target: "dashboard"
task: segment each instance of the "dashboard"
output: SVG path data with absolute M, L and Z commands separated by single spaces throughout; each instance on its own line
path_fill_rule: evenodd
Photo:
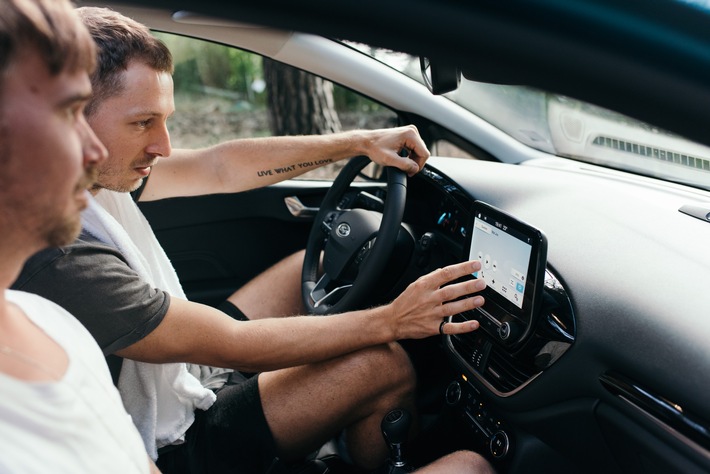
M 539 303 L 513 343 L 506 341 L 500 324 L 507 316 L 490 318 L 477 311 L 453 316 L 452 321 L 479 319 L 483 328 L 470 334 L 442 337 L 442 347 L 453 375 L 442 395 L 474 448 L 486 453 L 504 470 L 526 469 L 534 458 L 538 468 L 556 472 L 644 472 L 650 459 L 658 463 L 659 472 L 678 472 L 676 465 L 687 465 L 687 451 L 696 460 L 705 459 L 710 445 L 710 424 L 694 391 L 680 387 L 690 381 L 679 374 L 678 369 L 694 357 L 708 357 L 706 345 L 695 346 L 677 327 L 697 318 L 697 308 L 683 315 L 674 312 L 681 306 L 694 303 L 648 288 L 647 300 L 660 306 L 649 308 L 633 282 L 645 281 L 651 288 L 658 282 L 648 277 L 645 255 L 654 255 L 660 248 L 677 256 L 670 266 L 691 268 L 696 264 L 664 235 L 666 228 L 658 228 L 649 217 L 649 212 L 676 224 L 675 236 L 683 230 L 684 240 L 692 229 L 708 234 L 701 221 L 687 218 L 677 211 L 694 199 L 693 192 L 658 187 L 641 179 L 638 183 L 584 164 L 577 169 L 560 169 L 555 162 L 515 167 L 481 162 L 475 163 L 435 159 L 409 185 L 405 220 L 420 242 L 427 234 L 431 254 L 429 266 L 421 271 L 478 256 L 470 244 L 477 202 L 487 202 L 510 218 L 522 221 L 546 236 L 547 248 Z M 684 341 L 668 346 L 671 335 Z M 694 278 L 681 278 L 686 284 L 696 285 Z M 654 458 L 663 445 L 662 459 Z M 675 313 L 673 322 L 665 317 Z
M 506 421 L 488 407 L 486 394 L 506 398 L 518 392 L 555 363 L 575 342 L 575 320 L 569 295 L 552 270 L 546 267 L 546 241 L 541 231 L 492 206 L 477 200 L 434 169 L 425 168 L 417 182 L 410 184 L 410 195 L 414 201 L 419 194 L 437 197 L 431 201 L 437 204 L 419 215 L 426 216 L 421 225 L 426 228 L 433 224 L 435 238 L 445 250 L 440 253 L 453 261 L 461 261 L 472 258 L 482 260 L 483 270 L 471 277 L 487 279 L 486 304 L 483 308 L 453 316 L 449 320 L 459 322 L 475 319 L 481 323 L 481 329 L 472 333 L 444 337 L 444 350 L 460 376 L 448 385 L 445 396 L 447 404 L 456 408 L 460 420 L 467 425 L 478 440 L 478 446 L 495 458 L 503 459 L 509 456 L 514 437 L 506 428 Z M 500 283 L 484 273 L 512 275 L 510 285 L 505 282 Z M 507 253 L 523 253 L 506 272 Z M 512 242 L 508 248 L 496 248 L 497 252 L 488 251 L 502 241 Z M 498 240 L 493 238 L 492 227 L 497 229 Z

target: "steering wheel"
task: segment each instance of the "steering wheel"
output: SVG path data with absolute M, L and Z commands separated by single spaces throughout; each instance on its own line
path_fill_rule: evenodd
M 362 209 L 340 209 L 340 203 L 353 180 L 370 161 L 366 156 L 359 156 L 351 159 L 338 175 L 325 197 L 315 218 L 306 247 L 302 273 L 302 296 L 305 307 L 310 314 L 331 314 L 357 309 L 377 282 L 394 248 L 404 212 L 407 180 L 404 172 L 394 167 L 387 167 L 387 193 L 383 213 Z M 321 253 L 323 253 L 323 275 L 317 280 Z

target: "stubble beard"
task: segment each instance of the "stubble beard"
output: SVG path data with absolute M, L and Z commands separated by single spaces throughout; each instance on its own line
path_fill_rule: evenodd
M 71 243 L 77 238 L 81 230 L 81 219 L 80 214 L 76 214 L 61 220 L 53 227 L 48 229 L 45 235 L 45 240 L 48 246 L 53 247 L 60 247 Z
M 45 232 L 44 239 L 50 247 L 56 247 L 66 245 L 72 242 L 78 237 L 81 230 L 81 215 L 80 211 L 84 209 L 83 204 L 78 211 L 72 211 L 70 214 L 56 220 L 54 224 L 47 227 Z M 98 172 L 95 166 L 91 166 L 86 171 L 75 187 L 75 194 L 88 189 L 96 182 Z
M 95 179 L 89 189 L 91 193 L 95 195 L 99 191 L 103 189 L 120 193 L 129 193 L 138 189 L 142 184 L 145 178 L 141 178 L 136 181 L 132 181 L 127 183 L 121 180 L 121 174 L 109 169 L 110 170 L 100 170 L 96 171 Z
M 21 194 L 14 194 L 12 178 L 0 175 L 0 206 L 3 214 L 0 219 L 0 226 L 25 226 L 24 238 L 34 242 L 40 242 L 45 245 L 56 247 L 68 244 L 74 241 L 81 231 L 81 215 L 80 210 L 73 210 L 66 214 L 58 215 L 56 208 L 40 210 L 27 203 Z M 4 145 L 8 143 L 8 126 L 0 113 L 0 170 L 10 166 L 16 158 L 9 146 Z M 89 166 L 75 186 L 75 193 L 88 188 L 97 178 L 97 170 L 95 166 Z M 36 219 L 31 217 L 39 212 L 46 214 Z

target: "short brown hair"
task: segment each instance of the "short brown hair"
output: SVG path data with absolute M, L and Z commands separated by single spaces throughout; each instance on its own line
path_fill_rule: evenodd
M 45 61 L 51 74 L 55 75 L 64 71 L 75 72 L 83 69 L 90 73 L 96 64 L 96 49 L 93 41 L 77 16 L 71 3 L 66 0 L 0 0 L 0 78 L 18 55 L 30 48 L 35 49 Z
M 98 48 L 98 65 L 91 77 L 93 95 L 85 110 L 86 115 L 90 116 L 102 101 L 121 92 L 123 88 L 122 73 L 126 71 L 131 61 L 139 61 L 157 71 L 173 73 L 172 55 L 164 43 L 152 35 L 149 29 L 144 25 L 111 9 L 96 7 L 82 7 L 77 9 L 80 19 L 88 29 Z

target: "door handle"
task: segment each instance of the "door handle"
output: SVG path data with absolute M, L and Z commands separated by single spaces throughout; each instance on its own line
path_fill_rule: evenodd
M 302 203 L 298 197 L 294 196 L 289 196 L 284 198 L 285 205 L 292 216 L 299 218 L 314 218 L 319 211 L 319 208 L 315 207 L 310 207 L 306 206 Z

